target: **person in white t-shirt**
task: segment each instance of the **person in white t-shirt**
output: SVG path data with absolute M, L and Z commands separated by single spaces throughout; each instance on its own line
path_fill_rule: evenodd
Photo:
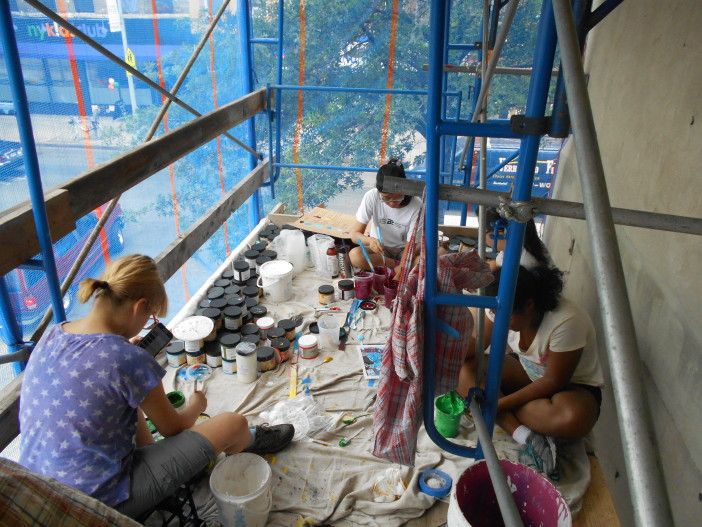
M 532 465 L 548 475 L 556 473 L 556 451 L 554 439 L 578 439 L 588 434 L 599 416 L 603 375 L 598 359 L 595 331 L 589 316 L 574 303 L 560 295 L 563 285 L 561 272 L 553 266 L 538 266 L 529 270 L 520 266 L 501 382 L 502 394 L 498 401 L 497 423 L 517 441 L 524 446 L 520 452 L 520 461 Z M 462 369 L 458 391 L 465 395 L 474 384 L 474 373 L 469 359 Z M 488 315 L 485 328 L 485 342 L 490 343 L 494 316 Z M 486 295 L 496 295 L 501 270 L 497 269 L 495 281 L 487 288 Z M 475 350 L 474 341 L 468 355 Z
M 406 244 L 411 234 L 422 204 L 418 198 L 401 194 L 388 193 L 379 191 L 379 184 L 384 176 L 388 176 L 406 178 L 403 165 L 395 158 L 379 168 L 376 178 L 376 188 L 366 192 L 356 213 L 356 222 L 351 232 L 351 240 L 356 243 L 361 240 L 369 254 L 374 266 L 386 266 L 394 269 L 403 260 Z M 351 262 L 354 267 L 365 270 L 370 269 L 359 246 L 350 251 Z M 368 235 L 365 234 L 366 228 L 372 220 L 373 226 Z M 379 240 L 376 230 L 378 226 L 381 232 Z

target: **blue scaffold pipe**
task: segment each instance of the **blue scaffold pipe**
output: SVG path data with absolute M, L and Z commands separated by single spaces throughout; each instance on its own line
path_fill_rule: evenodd
M 452 121 L 442 120 L 437 123 L 437 130 L 440 135 L 449 135 L 479 137 L 487 137 L 521 139 L 524 135 L 513 131 L 511 126 L 509 120 L 493 120 L 484 122 L 473 122 L 466 120 Z
M 2 338 L 7 346 L 7 353 L 13 353 L 18 351 L 24 347 L 23 338 L 11 300 L 8 289 L 5 277 L 0 275 L 0 329 L 2 332 Z M 19 374 L 23 368 L 23 364 L 15 362 L 12 367 L 15 375 Z
M 248 41 L 252 44 L 274 45 L 278 45 L 278 39 L 276 38 L 262 38 L 258 37 L 260 38 L 253 38 Z
M 440 293 L 435 296 L 435 302 L 437 305 L 458 306 L 479 308 L 488 309 L 496 309 L 498 303 L 497 298 L 492 296 L 476 295 L 450 294 Z

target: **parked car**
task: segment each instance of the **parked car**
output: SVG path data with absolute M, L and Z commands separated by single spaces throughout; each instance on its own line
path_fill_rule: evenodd
M 0 140 L 0 181 L 5 180 L 13 179 L 24 175 L 23 152 L 20 142 Z
M 23 333 L 27 335 L 34 330 L 50 305 L 50 298 L 46 276 L 43 270 L 19 268 L 6 275 L 11 300 Z M 54 253 L 60 282 L 66 277 L 89 235 L 98 220 L 93 212 L 76 221 L 76 229 L 54 243 Z M 97 276 L 104 268 L 104 260 L 100 237 L 94 244 L 71 286 L 63 298 L 63 304 L 68 315 L 77 304 L 76 294 L 80 281 L 89 276 Z M 124 243 L 122 210 L 118 205 L 104 226 L 110 255 L 112 258 L 124 250 Z M 0 319 L 0 324 L 5 323 Z

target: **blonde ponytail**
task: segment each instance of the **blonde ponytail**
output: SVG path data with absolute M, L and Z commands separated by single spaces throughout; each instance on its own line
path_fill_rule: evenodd
M 164 286 L 153 259 L 143 255 L 129 255 L 114 261 L 108 264 L 100 280 L 89 278 L 82 281 L 79 287 L 78 298 L 82 303 L 87 302 L 91 297 L 108 299 L 117 306 L 126 300 L 137 300 L 143 298 L 147 300 L 150 309 L 158 316 L 165 316 L 167 312 L 167 297 Z

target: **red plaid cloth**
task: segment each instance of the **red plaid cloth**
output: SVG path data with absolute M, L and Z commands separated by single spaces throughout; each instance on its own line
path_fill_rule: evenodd
M 374 455 L 395 462 L 407 465 L 414 465 L 417 435 L 422 416 L 423 357 L 424 351 L 424 313 L 425 248 L 423 241 L 423 210 L 416 223 L 415 230 L 409 242 L 409 254 L 413 254 L 417 238 L 422 240 L 419 264 L 403 273 L 394 307 L 390 338 L 383 351 L 381 374 L 374 413 Z M 436 337 L 435 361 L 436 365 L 435 389 L 438 396 L 457 387 L 459 372 L 464 360 L 473 325 L 473 319 L 468 307 L 442 306 L 438 308 L 438 319 L 453 327 L 460 336 L 456 338 L 438 330 Z M 455 253 L 439 257 L 437 288 L 442 293 L 461 293 L 464 289 L 471 290 L 486 286 L 494 279 L 489 268 L 473 251 L 469 253 Z

